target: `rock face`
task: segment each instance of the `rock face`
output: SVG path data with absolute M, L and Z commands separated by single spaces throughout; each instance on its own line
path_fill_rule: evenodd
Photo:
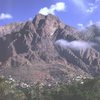
M 66 25 L 63 23 L 56 17 L 50 14 L 46 16 L 39 14 L 38 15 L 37 14 L 33 20 L 34 21 L 29 21 L 22 23 L 16 23 L 0 27 L 0 75 L 3 75 L 7 77 L 11 76 L 18 81 L 22 81 L 31 84 L 38 81 L 42 82 L 45 84 L 51 83 L 64 82 L 69 83 L 78 78 L 91 78 L 95 76 L 99 76 L 100 70 L 100 45 L 99 47 L 100 39 L 100 27 L 96 25 L 91 26 L 81 31 L 78 30 L 73 27 Z

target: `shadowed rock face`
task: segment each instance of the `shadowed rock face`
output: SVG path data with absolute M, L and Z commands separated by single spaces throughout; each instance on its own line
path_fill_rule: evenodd
M 63 23 L 56 17 L 50 14 L 46 16 L 39 14 L 38 15 L 37 14 L 33 20 L 34 21 L 29 21 L 22 23 L 16 23 L 0 27 L 0 74 L 5 76 L 8 77 L 10 75 L 18 81 L 23 81 L 31 84 L 32 83 L 39 81 L 44 83 L 45 84 L 49 83 L 64 82 L 68 83 L 69 82 L 75 80 L 78 76 L 82 76 L 82 78 L 91 78 L 95 76 L 95 75 L 99 75 L 100 71 L 100 58 L 99 33 L 100 29 L 99 26 L 94 25 L 89 27 L 84 30 L 80 31 L 70 26 L 66 25 Z

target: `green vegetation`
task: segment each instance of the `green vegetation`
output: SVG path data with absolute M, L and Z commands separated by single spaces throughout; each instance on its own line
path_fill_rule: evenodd
M 0 78 L 0 100 L 100 100 L 100 79 L 90 79 L 84 80 L 84 84 L 80 84 L 78 81 L 78 83 L 69 85 L 59 84 L 55 86 L 42 86 L 40 85 L 42 84 L 38 83 L 34 86 L 26 86 L 26 87 L 18 85 L 13 81 L 4 79 L 5 78 Z

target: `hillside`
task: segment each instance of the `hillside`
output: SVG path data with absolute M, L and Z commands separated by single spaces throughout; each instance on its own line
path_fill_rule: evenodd
M 95 76 L 99 76 L 100 70 L 100 44 L 99 46 L 100 40 L 100 26 L 98 25 L 92 25 L 81 31 L 75 28 L 68 25 L 66 25 L 62 22 L 55 16 L 50 14 L 46 16 L 39 14 L 37 14 L 33 20 L 21 23 L 16 23 L 3 26 L 0 27 L 0 75 L 4 75 L 7 78 L 11 77 L 15 79 L 15 80 L 19 82 L 20 81 L 25 82 L 29 84 L 33 84 L 39 81 L 45 84 L 52 84 L 60 82 L 68 83 L 68 84 L 74 81 L 75 80 L 79 79 L 79 80 L 87 78 L 92 78 Z

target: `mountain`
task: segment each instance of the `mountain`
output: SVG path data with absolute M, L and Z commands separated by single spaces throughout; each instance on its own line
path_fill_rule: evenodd
M 92 78 L 100 75 L 100 44 L 99 46 L 100 40 L 100 26 L 95 24 L 95 25 L 90 26 L 83 30 L 79 30 L 75 28 L 68 25 L 66 25 L 62 22 L 55 16 L 50 14 L 46 16 L 39 14 L 38 13 L 32 21 L 30 21 L 19 23 L 13 23 L 5 26 L 1 26 L 0 29 L 0 75 L 4 75 L 6 78 L 13 77 L 16 81 L 21 82 L 19 81 L 25 82 L 29 84 L 33 84 L 39 81 L 45 84 L 49 84 L 49 83 L 53 84 L 59 82 L 69 83 L 71 82 L 87 78 Z

